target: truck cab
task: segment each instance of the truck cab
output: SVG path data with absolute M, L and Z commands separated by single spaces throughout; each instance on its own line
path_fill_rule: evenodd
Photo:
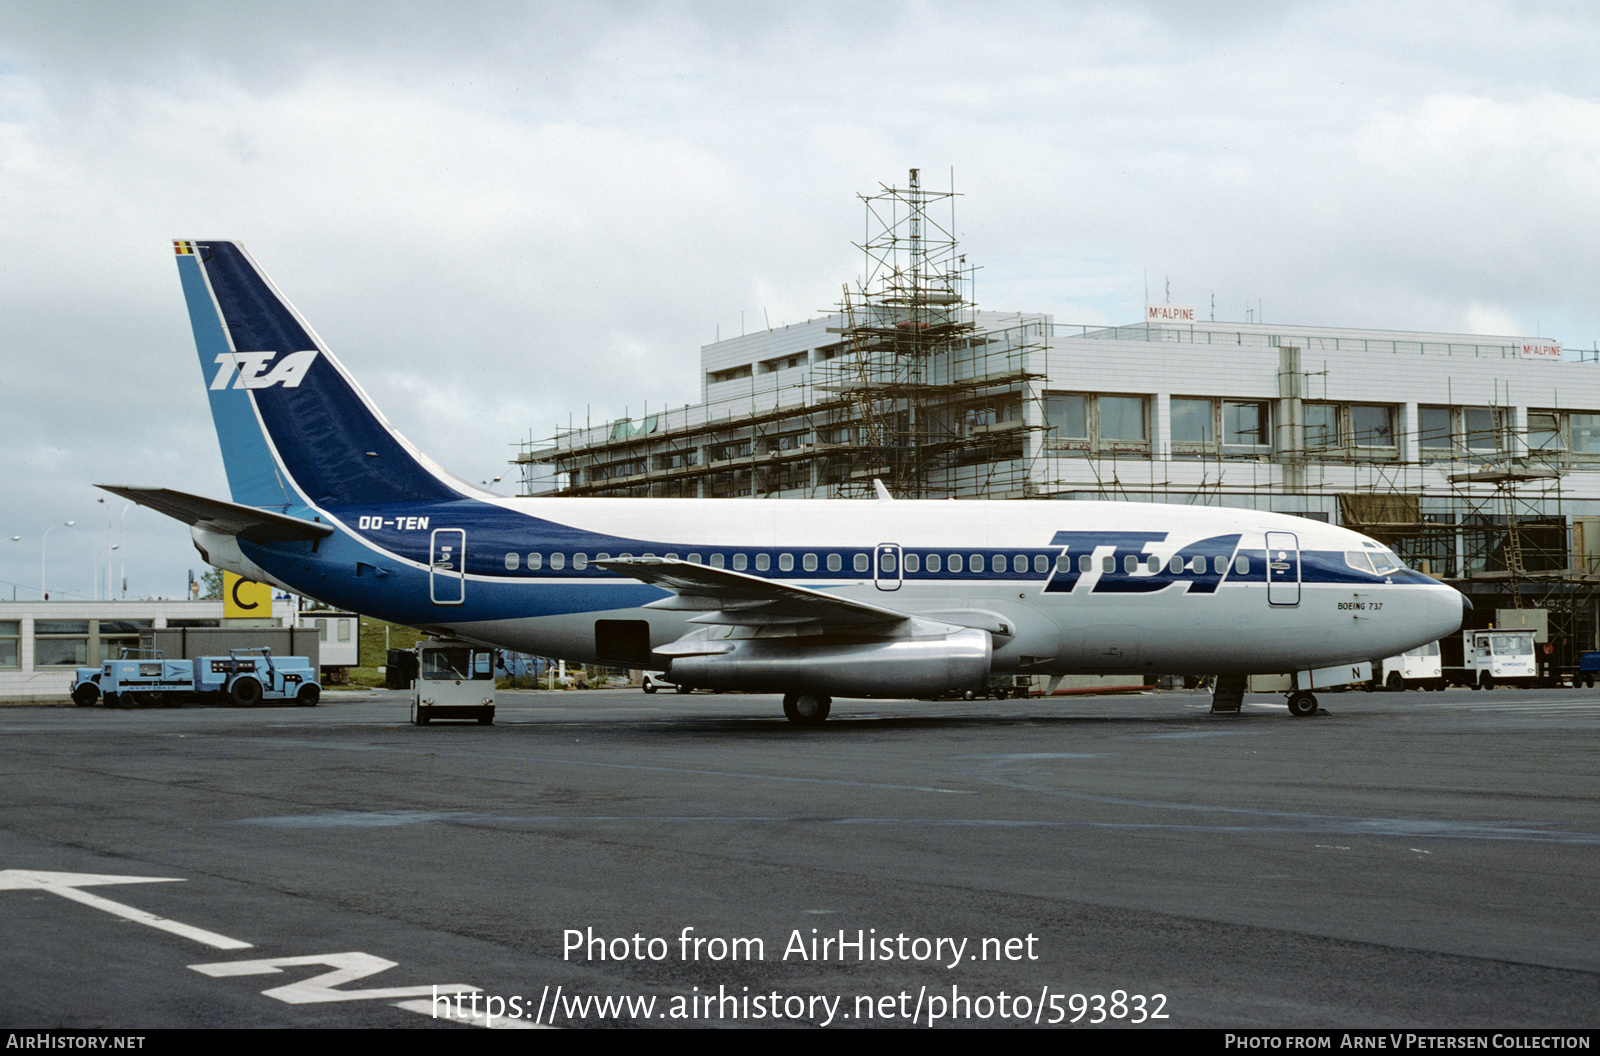
M 1465 655 L 1466 665 L 1475 673 L 1474 688 L 1490 689 L 1497 684 L 1510 683 L 1531 686 L 1538 684 L 1538 666 L 1535 652 L 1534 633 L 1530 631 L 1491 630 L 1467 631 Z
M 1375 685 L 1390 691 L 1399 691 L 1411 688 L 1435 689 L 1442 690 L 1445 686 L 1441 661 L 1440 643 L 1435 641 L 1375 663 L 1373 672 Z
M 418 725 L 427 725 L 434 719 L 475 719 L 480 725 L 491 725 L 494 719 L 495 703 L 495 649 L 458 640 L 438 640 L 417 643 L 417 675 L 412 684 L 412 722 Z

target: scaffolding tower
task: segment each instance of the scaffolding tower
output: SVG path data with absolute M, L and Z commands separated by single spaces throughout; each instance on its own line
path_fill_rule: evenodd
M 905 188 L 883 186 L 877 194 L 862 195 L 866 216 L 862 276 L 821 329 L 834 340 L 812 352 L 803 382 L 789 386 L 767 385 L 751 370 L 748 395 L 724 396 L 701 405 L 557 433 L 548 441 L 525 443 L 515 462 L 523 469 L 524 493 L 532 493 L 537 475 L 553 469 L 564 479 L 551 494 L 670 497 L 729 497 L 785 494 L 800 497 L 861 497 L 873 495 L 875 478 L 900 497 L 1022 497 L 1032 493 L 1030 466 L 1042 449 L 1044 420 L 1040 402 L 1050 325 L 1041 317 L 980 317 L 972 296 L 974 270 L 959 251 L 954 233 L 954 191 L 925 190 L 915 168 Z
M 824 479 L 834 497 L 871 495 L 874 478 L 905 498 L 948 497 L 960 493 L 1016 498 L 1028 493 L 1027 431 L 1043 429 L 1041 416 L 1024 413 L 1024 404 L 1037 403 L 1044 373 L 1033 360 L 1045 347 L 1044 327 L 1023 325 L 994 333 L 980 332 L 973 292 L 975 270 L 959 252 L 954 230 L 954 191 L 928 191 L 913 167 L 905 188 L 883 186 L 878 194 L 861 196 L 866 212 L 862 278 L 854 291 L 846 284 L 839 310 L 842 354 L 820 365 L 818 389 L 839 395 L 822 426 L 827 443 L 837 446 L 823 466 Z M 980 481 L 962 467 L 983 467 Z M 948 204 L 949 222 L 938 218 Z

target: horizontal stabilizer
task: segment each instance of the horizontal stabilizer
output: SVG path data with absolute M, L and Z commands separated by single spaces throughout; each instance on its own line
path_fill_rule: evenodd
M 320 539 L 332 535 L 335 529 L 330 525 L 306 521 L 283 514 L 163 488 L 97 485 L 102 489 L 195 527 L 256 542 L 279 542 Z
M 596 565 L 673 592 L 682 598 L 664 599 L 650 607 L 681 609 L 712 610 L 690 622 L 745 626 L 779 625 L 815 622 L 839 626 L 883 625 L 903 622 L 910 618 L 906 613 L 744 573 L 669 558 L 639 557 L 594 561 Z

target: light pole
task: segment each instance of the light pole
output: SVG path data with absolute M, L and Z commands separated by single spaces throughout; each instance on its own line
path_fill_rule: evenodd
M 10 537 L 10 541 L 15 542 L 20 541 L 21 537 L 20 535 L 14 535 Z M 16 584 L 13 582 L 13 601 L 16 601 Z
M 121 550 L 119 561 L 120 571 L 118 579 L 122 595 L 125 601 L 126 566 L 125 551 L 121 549 L 125 541 L 125 532 L 126 516 L 133 504 L 128 502 L 121 514 L 117 549 Z
M 104 554 L 107 558 L 105 574 L 107 600 L 112 600 L 111 580 L 116 552 L 119 548 L 118 544 L 113 544 L 106 548 L 101 548 L 96 554 L 94 568 L 95 598 L 99 600 L 100 574 L 99 557 Z
M 47 600 L 46 563 L 46 550 L 49 533 L 58 527 L 71 527 L 75 525 L 75 519 L 52 525 L 45 530 L 41 543 L 41 600 Z

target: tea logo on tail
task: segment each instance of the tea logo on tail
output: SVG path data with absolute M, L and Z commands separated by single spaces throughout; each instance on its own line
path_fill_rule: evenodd
M 224 353 L 216 356 L 215 361 L 220 367 L 210 386 L 211 391 L 225 390 L 232 379 L 234 389 L 261 389 L 281 385 L 286 388 L 298 388 L 318 353 L 316 349 L 289 353 L 266 374 L 267 368 L 277 354 L 273 351 Z

